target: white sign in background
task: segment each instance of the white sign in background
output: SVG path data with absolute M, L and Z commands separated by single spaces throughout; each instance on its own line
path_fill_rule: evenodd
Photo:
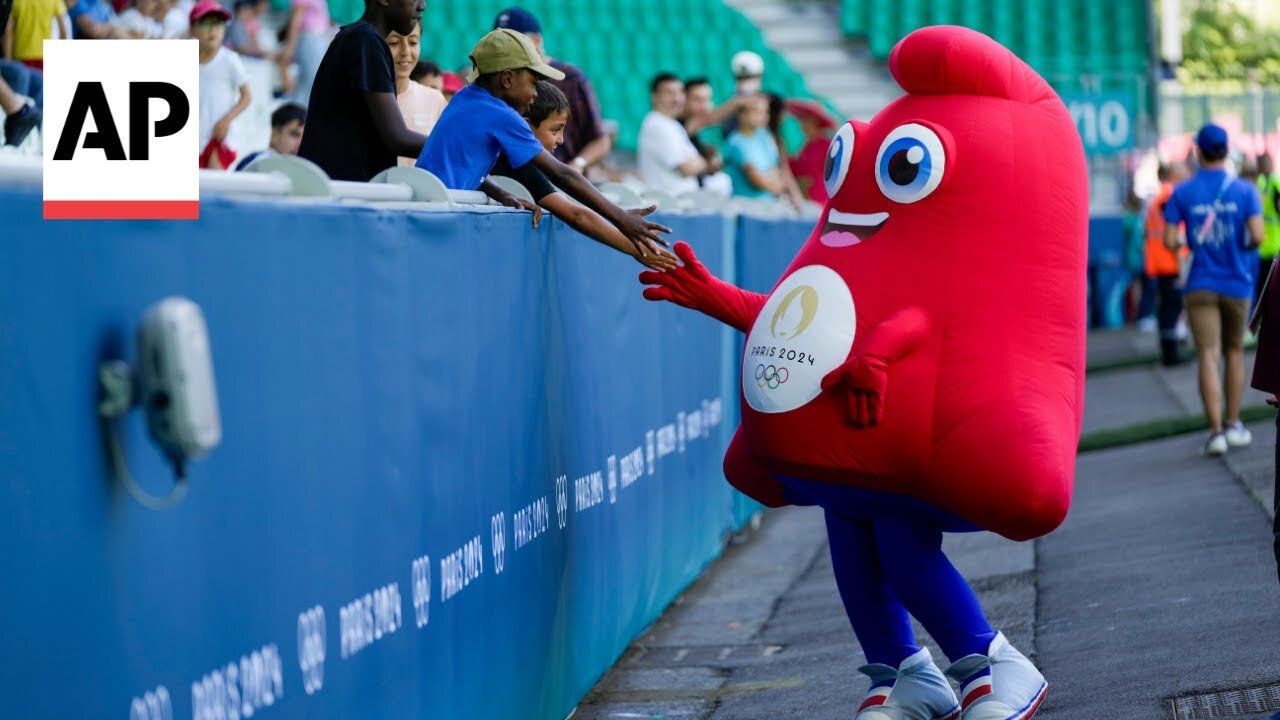
M 46 41 L 44 63 L 44 199 L 48 201 L 199 201 L 198 145 L 199 101 L 199 61 L 197 40 L 103 40 L 90 42 L 73 40 Z M 167 82 L 185 91 L 189 105 L 187 122 L 176 134 L 160 138 L 154 137 L 155 124 L 171 113 L 166 101 L 150 99 L 148 112 L 149 160 L 110 161 L 102 149 L 82 147 L 85 135 L 98 129 L 92 112 L 87 115 L 73 160 L 54 160 L 55 151 L 61 138 L 78 83 L 101 81 L 125 154 L 130 155 L 130 82 Z

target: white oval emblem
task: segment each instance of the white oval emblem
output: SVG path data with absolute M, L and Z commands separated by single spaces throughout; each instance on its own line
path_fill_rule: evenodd
M 758 411 L 769 413 L 785 412 L 802 406 L 820 394 L 822 378 L 843 363 L 849 355 L 856 329 L 856 315 L 852 296 L 843 279 L 834 271 L 824 265 L 811 265 L 799 269 L 787 277 L 771 294 L 751 329 L 744 353 L 742 372 L 744 395 L 749 405 Z

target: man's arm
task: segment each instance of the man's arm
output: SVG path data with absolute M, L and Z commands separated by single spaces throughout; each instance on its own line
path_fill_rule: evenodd
M 393 93 L 385 92 L 365 92 L 364 96 L 376 129 L 385 146 L 399 156 L 416 158 L 420 155 L 426 140 L 424 135 L 411 131 L 406 127 Z
M 710 173 L 710 167 L 706 160 L 700 155 L 696 155 L 676 166 L 676 170 L 682 175 L 686 177 L 694 177 Z
M 11 16 L 7 21 L 3 31 L 3 36 L 0 42 L 0 58 L 13 59 L 13 22 Z
M 602 134 L 583 146 L 577 157 L 584 161 L 583 169 L 590 167 L 606 157 L 612 148 L 612 139 L 606 134 Z
M 1265 228 L 1262 214 L 1255 214 L 1247 219 L 1246 224 L 1247 233 L 1249 237 L 1249 248 L 1255 248 L 1260 247 L 1265 238 Z
M 714 109 L 707 117 L 700 119 L 690 118 L 685 124 L 689 134 L 694 135 L 709 127 L 717 126 L 721 124 L 730 116 L 736 113 L 744 101 L 751 97 L 743 95 L 733 97 Z
M 667 245 L 660 233 L 671 233 L 670 228 L 643 220 L 645 216 L 655 208 L 650 208 L 641 212 L 627 212 L 605 198 L 585 177 L 562 163 L 544 149 L 530 161 L 547 176 L 552 183 L 605 218 L 627 237 L 642 255 L 659 251 L 658 247 Z

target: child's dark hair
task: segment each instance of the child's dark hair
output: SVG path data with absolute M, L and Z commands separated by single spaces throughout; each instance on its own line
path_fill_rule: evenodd
M 285 126 L 290 122 L 295 120 L 304 125 L 305 125 L 307 112 L 306 108 L 297 103 L 287 102 L 278 107 L 271 115 L 271 124 L 272 128 L 281 128 Z
M 410 75 L 410 80 L 416 82 L 422 78 L 429 75 L 442 75 L 441 70 L 436 63 L 429 61 L 418 61 Z
M 557 112 L 569 112 L 570 104 L 563 92 L 550 82 L 543 80 L 539 80 L 536 85 L 536 96 L 524 115 L 535 128 L 547 118 Z

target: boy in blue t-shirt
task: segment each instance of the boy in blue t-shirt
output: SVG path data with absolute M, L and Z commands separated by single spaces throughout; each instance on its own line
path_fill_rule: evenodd
M 1218 125 L 1206 124 L 1199 132 L 1196 140 L 1202 168 L 1189 180 L 1177 186 L 1165 207 L 1165 246 L 1175 250 L 1184 243 L 1177 225 L 1185 223 L 1185 243 L 1190 245 L 1192 260 L 1185 288 L 1185 303 L 1199 362 L 1199 385 L 1211 433 L 1203 452 L 1210 456 L 1222 455 L 1230 447 L 1243 447 L 1251 443 L 1251 435 L 1239 420 L 1244 378 L 1244 330 L 1258 262 L 1258 249 L 1264 234 L 1260 198 L 1256 187 L 1229 175 L 1224 166 L 1228 150 L 1228 134 Z M 1222 410 L 1222 385 L 1218 363 L 1220 354 L 1225 358 L 1226 424 L 1224 429 Z
M 610 202 L 577 171 L 556 159 L 538 140 L 522 115 L 537 96 L 536 85 L 539 76 L 559 81 L 564 75 L 546 63 L 526 35 L 501 27 L 482 37 L 470 54 L 474 66 L 469 85 L 454 95 L 438 120 L 415 165 L 434 174 L 450 189 L 480 190 L 501 203 L 513 206 L 513 197 L 486 179 L 501 153 L 515 169 L 531 164 L 559 188 L 608 220 L 634 245 L 639 256 L 660 252 L 659 246 L 667 246 L 660 233 L 672 230 L 644 219 L 655 207 L 627 212 Z M 535 227 L 542 211 L 532 202 L 518 200 L 518 205 L 534 212 Z

